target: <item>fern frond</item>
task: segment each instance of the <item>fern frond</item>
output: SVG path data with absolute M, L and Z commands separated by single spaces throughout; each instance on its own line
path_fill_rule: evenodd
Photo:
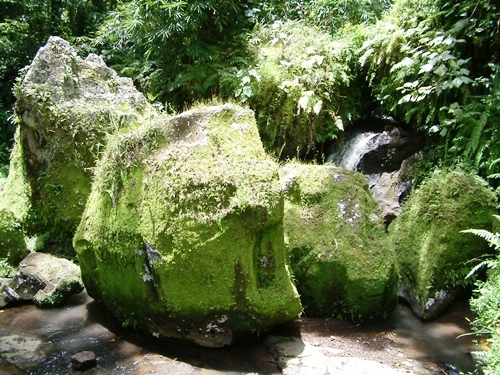
M 489 244 L 497 249 L 500 249 L 500 233 L 493 233 L 489 231 L 481 229 L 469 229 L 461 231 L 461 233 L 470 233 L 484 239 L 489 242 Z M 499 220 L 500 220 L 500 217 L 497 215 L 493 215 Z
M 483 261 L 471 269 L 471 271 L 466 275 L 465 279 L 469 279 L 471 277 L 476 274 L 482 269 L 486 267 L 488 268 L 492 268 L 494 262 L 490 260 L 485 260 L 487 261 Z
M 500 158 L 497 159 L 493 160 L 495 161 L 492 161 L 489 167 L 490 169 L 495 165 L 499 163 L 500 163 Z
M 475 123 L 471 132 L 469 140 L 466 146 L 466 154 L 470 157 L 474 156 L 473 155 L 477 150 L 480 142 L 484 127 L 486 123 L 486 118 L 482 117 L 480 120 Z
M 404 57 L 400 62 L 396 64 L 390 69 L 390 73 L 394 73 L 394 72 L 399 70 L 404 67 L 407 67 L 411 66 L 415 63 L 413 59 L 408 57 Z

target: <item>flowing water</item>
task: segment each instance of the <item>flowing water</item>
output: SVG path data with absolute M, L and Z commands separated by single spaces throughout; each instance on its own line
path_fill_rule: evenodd
M 329 156 L 327 160 L 348 170 L 355 171 L 363 155 L 377 147 L 378 143 L 373 141 L 383 133 L 367 132 L 361 132 L 354 135 L 347 139 L 343 147 L 340 151 Z
M 162 374 L 227 374 L 280 374 L 272 356 L 260 341 L 251 342 L 241 346 L 222 349 L 209 349 L 196 347 L 176 342 L 160 341 L 136 332 L 123 330 L 96 302 L 83 292 L 72 297 L 65 306 L 54 308 L 39 308 L 33 305 L 22 305 L 0 310 L 0 374 L 74 374 L 70 359 L 71 355 L 80 351 L 91 350 L 96 354 L 98 366 L 86 373 L 95 374 L 142 374 L 155 372 Z M 448 369 L 455 367 L 465 371 L 474 371 L 474 364 L 468 352 L 478 349 L 469 336 L 457 337 L 469 331 L 467 320 L 470 314 L 465 302 L 435 321 L 423 323 L 414 316 L 407 306 L 399 305 L 385 322 L 360 326 L 345 322 L 332 320 L 303 318 L 298 322 L 282 327 L 272 334 L 297 336 L 316 346 L 343 349 L 343 356 L 363 357 L 396 366 L 412 363 L 413 368 L 428 370 L 428 372 L 413 372 L 419 374 L 456 374 Z

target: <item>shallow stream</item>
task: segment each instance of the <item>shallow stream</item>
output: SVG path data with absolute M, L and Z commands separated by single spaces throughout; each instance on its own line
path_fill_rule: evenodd
M 144 374 L 148 373 L 171 374 L 279 374 L 274 358 L 260 341 L 225 349 L 206 349 L 173 342 L 159 341 L 136 332 L 123 330 L 95 301 L 83 292 L 72 297 L 65 306 L 56 308 L 39 308 L 33 305 L 22 305 L 0 310 L 0 374 L 73 374 L 70 357 L 76 352 L 90 350 L 96 354 L 98 366 L 85 374 Z M 400 304 L 385 322 L 360 326 L 347 322 L 333 320 L 302 318 L 298 322 L 281 327 L 271 334 L 299 337 L 305 342 L 318 347 L 337 351 L 342 356 L 370 359 L 419 374 L 456 374 L 458 370 L 473 371 L 475 367 L 469 352 L 478 349 L 471 336 L 457 337 L 469 331 L 468 320 L 471 316 L 465 299 L 443 316 L 435 321 L 423 323 L 413 315 L 407 306 Z

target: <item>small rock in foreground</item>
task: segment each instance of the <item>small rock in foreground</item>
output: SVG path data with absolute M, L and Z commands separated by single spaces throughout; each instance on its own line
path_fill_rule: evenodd
M 97 365 L 96 356 L 94 352 L 90 351 L 82 351 L 84 352 L 79 352 L 75 354 L 71 357 L 71 361 L 73 369 L 83 371 L 87 370 L 96 366 Z

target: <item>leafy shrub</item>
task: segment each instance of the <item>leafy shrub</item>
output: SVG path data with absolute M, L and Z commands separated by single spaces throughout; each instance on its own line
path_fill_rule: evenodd
M 392 1 L 388 0 L 321 0 L 305 1 L 301 0 L 287 1 L 278 1 L 259 3 L 260 11 L 260 17 L 262 21 L 271 23 L 277 20 L 285 20 L 302 21 L 307 24 L 316 26 L 327 32 L 334 34 L 343 27 L 349 24 L 366 24 L 375 22 L 388 7 Z
M 277 21 L 272 25 L 260 28 L 253 33 L 250 40 L 250 47 L 255 59 L 255 67 L 242 74 L 236 96 L 243 102 L 247 101 L 251 108 L 255 110 L 260 132 L 266 147 L 285 157 L 312 155 L 317 151 L 317 145 L 334 138 L 343 127 L 357 116 L 355 96 L 356 89 L 348 90 L 351 77 L 350 68 L 343 62 L 347 53 L 347 44 L 336 40 L 315 28 L 296 22 L 285 22 Z
M 383 19 L 373 26 L 364 28 L 365 42 L 360 51 L 360 62 L 366 70 L 367 80 L 372 87 L 376 99 L 383 111 L 407 122 L 430 135 L 436 163 L 469 165 L 484 176 L 488 175 L 485 167 L 498 157 L 498 79 L 498 35 L 500 30 L 496 21 L 500 15 L 500 10 L 490 1 L 481 2 L 467 1 L 457 3 L 438 0 L 397 0 Z
M 463 232 L 471 233 L 487 240 L 489 244 L 497 253 L 497 258 L 486 261 L 477 266 L 471 273 L 473 273 L 482 266 L 486 266 L 489 268 L 487 281 L 478 281 L 476 284 L 476 289 L 473 297 L 470 301 L 471 307 L 478 317 L 474 320 L 473 325 L 477 333 L 489 336 L 488 342 L 490 346 L 490 350 L 486 354 L 487 365 L 484 370 L 484 374 L 491 375 L 500 373 L 500 306 L 498 302 L 500 299 L 500 259 L 497 252 L 500 251 L 500 232 L 493 233 L 489 231 L 474 229 L 470 229 Z M 500 220 L 500 216 L 495 215 L 496 220 Z
M 186 1 L 166 0 L 162 1 L 144 0 L 133 0 L 122 4 L 103 24 L 94 43 L 100 50 L 106 60 L 121 74 L 134 78 L 144 92 L 148 92 L 159 101 L 166 102 L 178 110 L 197 100 L 209 98 L 215 95 L 223 96 L 227 94 L 221 87 L 221 81 L 232 77 L 245 62 L 244 32 L 251 22 L 251 1 L 218 0 L 206 1 Z M 234 79 L 230 79 L 229 87 Z

